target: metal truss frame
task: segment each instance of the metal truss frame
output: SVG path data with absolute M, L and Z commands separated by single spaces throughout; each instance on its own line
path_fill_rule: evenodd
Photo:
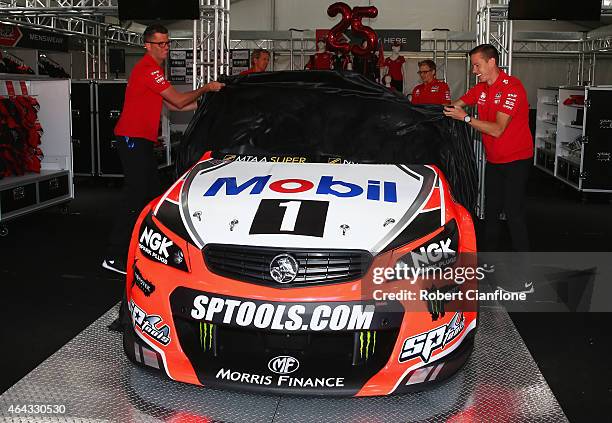
M 4 11 L 15 15 L 54 14 L 58 14 L 62 15 L 69 14 L 76 16 L 91 15 L 95 16 L 108 15 L 116 15 L 117 11 L 117 0 L 26 0 L 21 2 L 14 0 L 1 0 L 0 6 Z
M 486 43 L 491 44 L 498 49 L 500 58 L 498 65 L 510 75 L 512 71 L 513 29 L 513 22 L 508 20 L 508 0 L 500 0 L 502 4 L 492 4 L 487 0 L 478 0 L 478 9 L 476 15 L 477 43 L 482 44 Z
M 131 46 L 143 46 L 143 40 L 141 34 L 113 25 L 104 22 L 104 16 L 117 14 L 117 0 L 27 0 L 20 2 L 16 0 L 0 0 L 0 22 L 35 29 L 46 30 L 79 37 L 83 39 L 86 58 L 86 78 L 106 78 L 108 74 L 108 47 L 109 43 Z
M 230 67 L 230 0 L 200 0 L 200 20 L 194 21 L 192 46 L 193 52 L 193 89 L 213 80 L 217 80 L 219 75 L 224 74 L 228 75 Z

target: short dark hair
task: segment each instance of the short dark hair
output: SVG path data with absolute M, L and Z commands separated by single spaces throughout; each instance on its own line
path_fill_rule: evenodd
M 418 62 L 418 66 L 427 66 L 432 70 L 436 71 L 437 65 L 436 67 L 436 63 L 432 60 L 428 59 L 421 61 Z
M 168 34 L 168 29 L 164 26 L 160 24 L 159 25 L 158 23 L 147 26 L 143 34 L 143 38 L 145 42 L 149 42 L 156 33 L 164 34 Z
M 497 66 L 499 66 L 499 53 L 497 49 L 493 45 L 489 44 L 481 44 L 472 49 L 469 53 L 470 57 L 475 54 L 480 53 L 486 61 L 491 60 L 489 59 L 494 58 Z
M 261 48 L 254 50 L 251 56 L 251 63 L 253 66 L 255 58 L 256 59 L 259 59 L 262 54 L 266 54 L 269 56 L 270 56 L 270 52 L 268 50 Z

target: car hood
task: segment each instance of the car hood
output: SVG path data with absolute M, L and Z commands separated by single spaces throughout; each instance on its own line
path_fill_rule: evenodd
M 373 254 L 380 252 L 405 228 L 423 208 L 432 193 L 437 180 L 436 170 L 429 166 L 386 165 L 247 162 L 207 160 L 198 164 L 186 175 L 180 194 L 181 217 L 190 236 L 198 247 L 202 248 L 209 244 L 224 244 L 292 248 L 357 249 L 369 251 Z

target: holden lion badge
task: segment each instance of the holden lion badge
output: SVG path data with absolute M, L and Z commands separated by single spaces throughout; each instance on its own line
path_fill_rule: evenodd
M 280 254 L 273 258 L 270 263 L 270 276 L 277 282 L 283 284 L 292 282 L 296 278 L 299 267 L 298 263 L 295 258 L 287 254 Z

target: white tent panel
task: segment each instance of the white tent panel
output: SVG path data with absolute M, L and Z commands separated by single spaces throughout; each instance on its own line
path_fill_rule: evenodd
M 327 14 L 327 9 L 332 2 L 328 0 L 241 0 L 232 2 L 231 11 L 231 28 L 238 30 L 287 30 L 291 28 L 307 29 L 330 28 L 339 22 L 339 16 L 330 19 Z M 362 0 L 358 1 L 344 1 L 352 7 L 373 5 L 378 8 L 378 17 L 368 22 L 373 28 L 406 29 L 417 29 L 430 30 L 434 28 L 445 28 L 455 31 L 467 31 L 470 17 L 469 8 L 470 0 Z M 275 10 L 271 9 L 275 4 Z

